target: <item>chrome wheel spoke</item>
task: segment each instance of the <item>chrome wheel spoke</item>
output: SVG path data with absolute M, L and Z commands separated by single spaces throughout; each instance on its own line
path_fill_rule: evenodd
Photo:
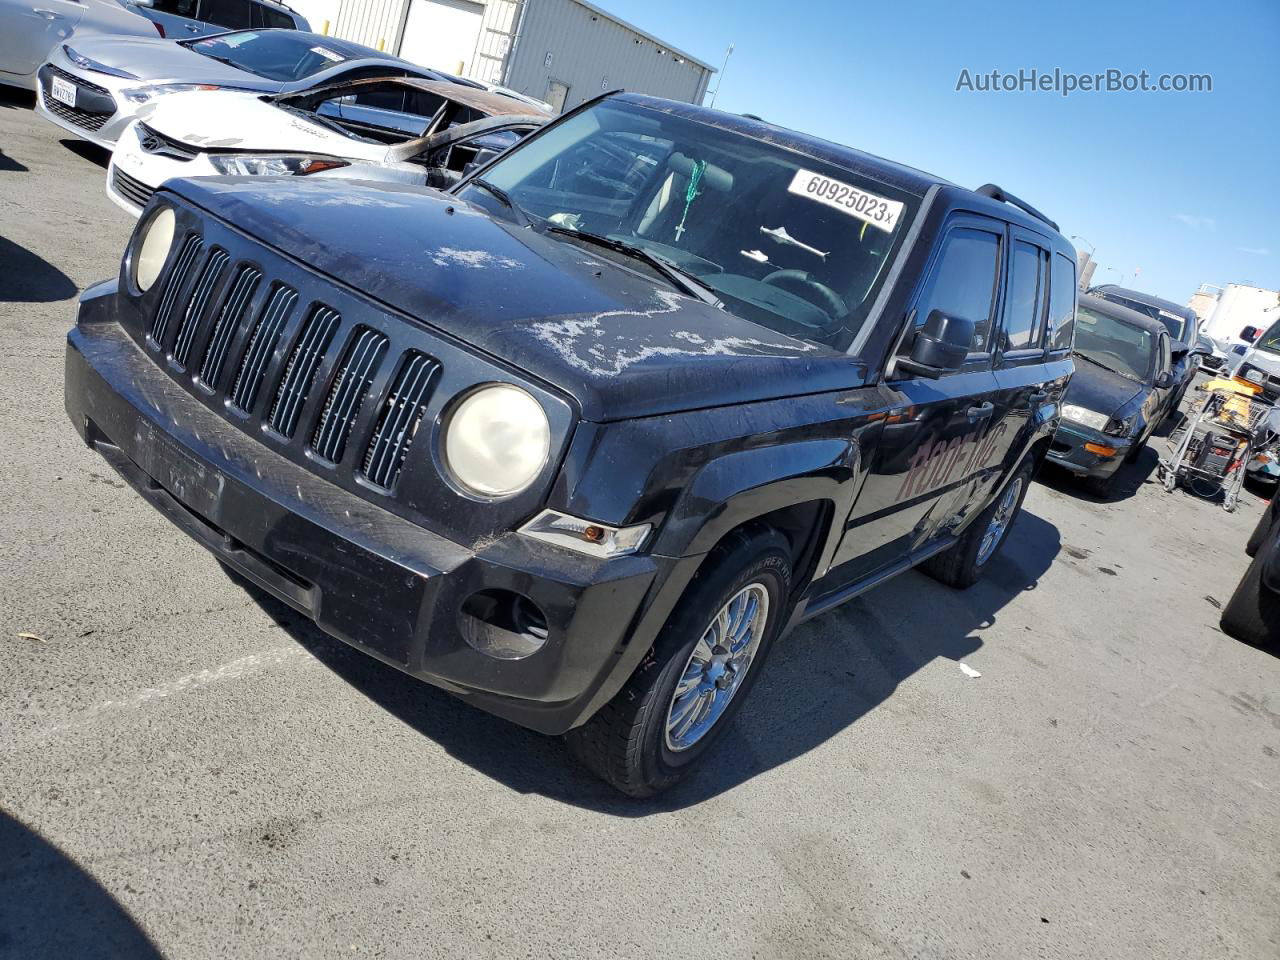
M 700 740 L 719 720 L 750 667 L 768 621 L 769 595 L 763 584 L 756 582 L 741 589 L 717 612 L 694 647 L 671 696 L 666 721 L 666 742 L 669 749 L 676 751 L 687 749 Z

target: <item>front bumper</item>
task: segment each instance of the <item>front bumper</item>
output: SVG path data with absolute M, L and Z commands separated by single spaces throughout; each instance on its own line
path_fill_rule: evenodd
M 1064 421 L 1059 427 L 1053 439 L 1047 456 L 1048 460 L 1080 476 L 1102 479 L 1114 475 L 1132 446 L 1133 439 L 1112 436 Z M 1115 454 L 1106 455 L 1088 450 L 1085 444 L 1092 444 L 1115 449 Z
M 485 710 L 544 733 L 560 733 L 585 721 L 626 680 L 661 618 L 647 603 L 652 589 L 678 562 L 648 555 L 602 561 L 510 533 L 480 546 L 455 543 L 351 494 L 272 451 L 197 402 L 157 368 L 113 318 L 114 283 L 86 291 L 66 351 L 65 406 L 74 427 L 140 495 L 229 566 L 316 622 L 322 630 L 413 676 L 461 696 Z M 500 660 L 474 650 L 463 638 L 463 603 L 479 590 L 507 590 L 531 599 L 546 616 L 548 640 L 539 651 L 521 660 Z
M 113 78 L 93 74 L 96 80 L 84 75 L 80 68 L 68 62 L 60 63 L 49 62 L 41 66 L 37 72 L 37 112 L 46 120 L 64 130 L 107 150 L 112 150 L 124 130 L 134 118 L 134 112 L 130 106 L 117 99 L 114 91 L 100 81 L 112 82 Z M 50 93 L 52 78 L 55 72 L 77 87 L 76 104 L 72 107 L 53 99 Z

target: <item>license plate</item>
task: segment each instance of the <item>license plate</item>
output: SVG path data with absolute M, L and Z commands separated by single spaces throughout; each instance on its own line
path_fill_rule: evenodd
M 50 94 L 52 98 L 72 107 L 76 106 L 76 99 L 77 85 L 55 75 L 51 81 Z
M 216 517 L 224 485 L 224 477 L 216 471 L 208 469 L 167 436 L 144 421 L 139 421 L 135 433 L 136 461 L 156 482 L 177 499 L 198 513 L 211 519 Z

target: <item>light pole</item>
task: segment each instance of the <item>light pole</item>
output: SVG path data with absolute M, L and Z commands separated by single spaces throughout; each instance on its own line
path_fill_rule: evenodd
M 714 108 L 720 87 L 723 83 L 724 76 L 727 69 L 727 62 L 734 50 L 734 44 L 731 43 L 727 48 L 717 84 L 717 86 L 712 93 L 710 107 Z
M 1113 267 L 1107 267 L 1105 269 L 1117 272 L 1119 278 L 1119 282 L 1122 287 L 1124 283 L 1125 274 L 1117 268 Z

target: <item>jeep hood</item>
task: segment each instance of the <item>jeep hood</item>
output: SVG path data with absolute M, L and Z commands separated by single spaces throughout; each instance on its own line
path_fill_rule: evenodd
M 198 91 L 173 94 L 160 98 L 144 122 L 161 133 L 200 148 L 265 153 L 315 153 L 378 162 L 386 158 L 387 145 L 368 142 L 349 136 L 300 114 L 274 105 L 259 94 L 233 91 Z
M 640 265 L 634 271 L 587 247 L 492 219 L 483 211 L 437 191 L 405 185 L 323 179 L 254 177 L 175 180 L 165 185 L 239 230 L 413 319 L 436 328 L 571 395 L 587 420 L 608 421 L 848 388 L 864 382 L 861 364 L 843 353 L 785 336 L 673 290 Z

